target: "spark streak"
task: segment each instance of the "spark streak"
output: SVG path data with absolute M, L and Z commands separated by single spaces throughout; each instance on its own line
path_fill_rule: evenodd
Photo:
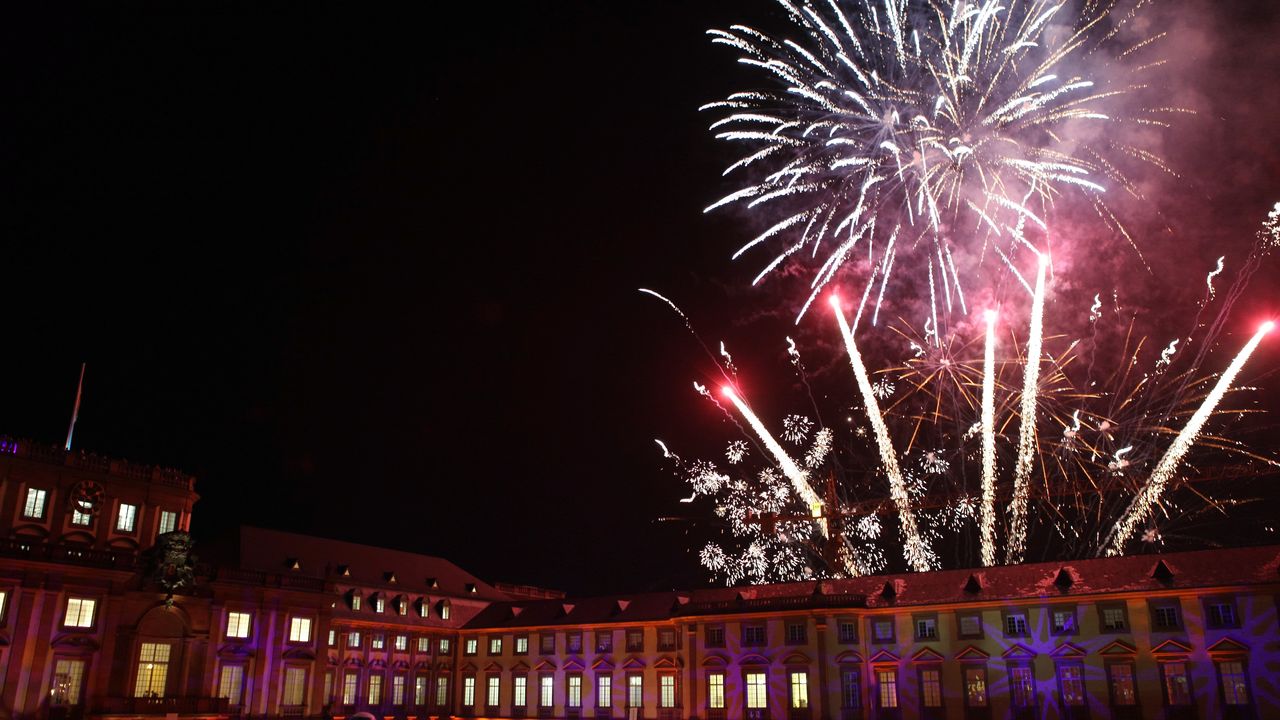
M 1014 490 L 1010 509 L 1011 517 L 1006 556 L 1006 564 L 1016 564 L 1022 561 L 1025 549 L 1027 530 L 1027 509 L 1030 475 L 1035 457 L 1036 437 L 1035 427 L 1042 340 L 1042 331 L 1046 268 L 1048 264 L 1048 256 L 1041 254 L 1038 264 L 1032 307 L 1022 395 L 1018 450 L 1014 476 Z
M 986 336 L 982 390 L 982 503 L 980 517 L 981 562 L 985 567 L 996 564 L 995 549 L 995 512 L 994 508 L 996 473 L 994 429 L 994 357 L 996 312 L 989 310 L 985 313 L 986 325 Z

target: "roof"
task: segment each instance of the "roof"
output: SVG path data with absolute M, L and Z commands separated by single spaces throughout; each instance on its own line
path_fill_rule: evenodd
M 239 564 L 242 568 L 272 572 L 288 572 L 297 564 L 296 574 L 312 577 L 325 577 L 359 586 L 385 588 L 389 593 L 399 590 L 404 592 L 474 598 L 480 600 L 503 601 L 511 597 L 443 558 L 243 525 L 240 530 Z M 344 567 L 349 576 L 340 575 Z
M 985 601 L 1018 600 L 1249 585 L 1280 584 L 1280 546 L 1264 546 L 1015 565 L 739 587 L 556 600 L 518 601 L 493 603 L 466 624 L 468 629 L 623 623 L 665 620 L 680 616 L 826 607 L 867 608 L 939 605 Z

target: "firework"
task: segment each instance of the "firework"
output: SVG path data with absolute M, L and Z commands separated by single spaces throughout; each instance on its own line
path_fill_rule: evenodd
M 806 474 L 771 435 L 757 416 L 732 388 L 725 386 L 721 393 L 732 402 L 773 455 L 786 476 L 791 482 L 796 492 L 804 501 L 814 518 L 821 518 L 823 503 L 811 487 Z
M 946 307 L 966 305 L 955 253 L 977 261 L 991 245 L 1011 271 L 1017 250 L 1049 251 L 1026 236 L 1028 227 L 1043 233 L 1054 198 L 1068 194 L 1082 195 L 1107 225 L 1128 237 L 1102 199 L 1108 185 L 1140 194 L 1112 156 L 1131 158 L 1167 170 L 1163 162 L 1148 151 L 1126 144 L 1116 132 L 1097 132 L 1088 125 L 1165 124 L 1172 107 L 1147 110 L 1136 116 L 1119 105 L 1144 85 L 1132 75 L 1159 64 L 1148 62 L 1125 70 L 1159 38 L 1142 37 L 1126 47 L 1122 41 L 1134 14 L 1111 15 L 1111 3 L 1084 3 L 1078 16 L 1051 0 L 987 0 L 965 3 L 778 0 L 792 25 L 804 34 L 797 42 L 741 25 L 709 32 L 714 42 L 741 52 L 740 62 L 768 75 L 770 88 L 736 93 L 702 108 L 724 113 L 711 127 L 717 138 L 745 149 L 724 175 L 746 175 L 743 186 L 706 208 L 737 205 L 759 212 L 776 211 L 774 224 L 736 250 L 735 260 L 758 246 L 778 246 L 753 282 L 757 283 L 787 261 L 807 256 L 818 261 L 800 316 L 863 245 L 869 266 L 882 275 L 877 315 L 897 247 L 912 249 L 941 293 Z
M 1013 501 L 1010 508 L 1011 518 L 1006 557 L 1006 563 L 1015 564 L 1022 561 L 1026 540 L 1027 529 L 1026 525 L 1028 484 L 1035 456 L 1036 436 L 1035 428 L 1041 353 L 1045 276 L 1048 258 L 1043 255 L 1039 257 L 1030 323 L 1029 339 L 1022 394 L 1018 450 L 1015 468 Z
M 995 331 L 996 313 L 990 310 L 985 313 L 986 327 L 986 337 L 983 368 L 981 429 L 982 437 L 982 500 L 979 525 L 981 552 L 981 561 L 984 566 L 995 565 L 995 512 L 994 507 L 996 475 L 994 412 L 994 381 Z

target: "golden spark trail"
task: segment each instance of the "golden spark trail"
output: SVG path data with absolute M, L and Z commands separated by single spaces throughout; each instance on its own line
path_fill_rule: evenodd
M 1032 308 L 1022 394 L 1018 452 L 1015 468 L 1013 497 L 1011 503 L 1011 518 L 1006 551 L 1006 564 L 1016 564 L 1022 562 L 1025 548 L 1027 531 L 1027 510 L 1030 474 L 1034 463 L 1036 442 L 1035 419 L 1037 403 L 1042 334 L 1045 277 L 1048 260 L 1048 255 L 1040 255 L 1038 264 Z

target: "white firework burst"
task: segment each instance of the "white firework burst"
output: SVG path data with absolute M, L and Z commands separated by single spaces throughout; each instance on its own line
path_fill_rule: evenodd
M 805 441 L 813 427 L 813 423 L 809 418 L 799 415 L 787 415 L 783 421 L 783 430 L 782 437 L 787 441 L 793 444 L 799 444 Z
M 726 457 L 731 464 L 739 464 L 744 460 L 748 453 L 749 446 L 745 440 L 733 440 L 728 445 L 726 451 Z

